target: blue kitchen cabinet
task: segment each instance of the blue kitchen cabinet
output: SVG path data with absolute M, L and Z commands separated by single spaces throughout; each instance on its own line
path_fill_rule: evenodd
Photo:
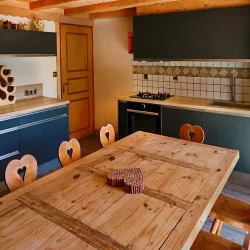
M 250 117 L 245 117 L 232 115 L 204 112 L 204 125 L 205 139 L 204 143 L 221 147 L 239 150 L 240 154 L 240 158 L 236 166 L 235 170 L 246 173 L 250 173 L 250 148 L 249 144 L 250 140 Z
M 0 181 L 4 181 L 4 175 L 6 167 L 11 160 L 15 159 L 19 159 L 19 139 L 18 122 L 18 118 L 11 118 L 9 119 L 1 120 L 0 123 Z
M 162 106 L 162 135 L 168 136 L 170 137 L 179 138 L 179 134 L 181 126 L 186 123 L 193 125 L 198 125 L 202 127 L 203 127 L 203 110 L 199 111 L 197 110 L 193 110 L 182 108 L 178 108 Z
M 69 117 L 65 116 L 64 117 L 60 117 L 50 121 L 46 122 L 46 161 L 50 161 L 58 157 L 58 149 L 62 141 L 68 141 L 69 139 L 69 129 L 68 118 Z
M 21 128 L 19 132 L 20 134 L 20 157 L 21 157 L 27 154 L 31 154 L 32 155 L 36 158 L 38 165 L 42 164 L 46 162 L 46 139 L 45 135 L 46 131 L 46 127 L 45 123 L 39 123 L 41 124 L 31 125 L 32 126 L 27 125 L 27 127 L 23 128 Z
M 14 159 L 18 159 L 27 154 L 31 154 L 36 158 L 38 165 L 38 173 L 43 175 L 52 171 L 60 167 L 60 164 L 58 160 L 58 149 L 61 142 L 69 139 L 68 109 L 68 105 L 47 109 L 46 109 L 12 118 L 0 120 L 0 181 L 4 181 L 4 176 L 5 170 L 9 162 Z

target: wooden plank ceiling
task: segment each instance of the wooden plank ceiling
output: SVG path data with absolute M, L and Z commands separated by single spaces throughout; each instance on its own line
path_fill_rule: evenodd
M 126 16 L 143 15 L 164 13 L 193 10 L 214 8 L 218 8 L 250 5 L 250 0 L 0 0 L 0 14 L 6 14 L 1 12 L 1 9 L 6 8 L 15 7 L 17 12 L 24 10 L 31 15 L 35 13 L 37 16 L 46 17 L 49 21 L 48 12 L 54 17 L 52 19 L 75 20 L 74 23 L 77 23 L 80 18 L 87 20 L 105 18 Z

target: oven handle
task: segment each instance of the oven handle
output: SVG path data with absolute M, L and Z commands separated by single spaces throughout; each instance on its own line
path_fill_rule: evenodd
M 132 113 L 137 113 L 142 114 L 155 116 L 159 116 L 159 114 L 155 112 L 141 111 L 139 110 L 127 109 L 127 112 Z

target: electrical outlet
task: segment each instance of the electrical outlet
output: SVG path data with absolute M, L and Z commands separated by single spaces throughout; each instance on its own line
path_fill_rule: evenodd
M 53 77 L 57 77 L 57 72 L 53 72 Z
M 177 76 L 173 76 L 173 79 L 176 83 L 178 80 L 178 76 L 176 75 Z
M 148 80 L 148 74 L 144 74 L 144 80 Z
M 24 96 L 26 96 L 37 95 L 38 93 L 37 89 L 36 88 L 34 89 L 24 90 Z

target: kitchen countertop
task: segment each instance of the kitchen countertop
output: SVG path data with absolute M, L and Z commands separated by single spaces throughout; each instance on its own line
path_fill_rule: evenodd
M 17 101 L 16 104 L 8 105 L 4 106 L 0 106 L 0 120 L 4 120 L 13 117 L 26 114 L 29 113 L 34 112 L 45 109 L 52 108 L 64 105 L 66 105 L 70 102 L 54 98 L 42 97 L 38 97 L 36 98 L 30 99 Z
M 216 113 L 230 114 L 234 115 L 243 116 L 250 116 L 250 107 L 249 105 L 249 109 L 245 109 L 232 107 L 224 107 L 213 105 L 210 104 L 213 102 L 213 99 L 200 98 L 188 97 L 175 96 L 163 101 L 157 100 L 151 100 L 136 98 L 131 98 L 130 96 L 137 94 L 135 93 L 127 93 L 129 94 L 122 95 L 117 97 L 118 100 L 147 103 L 156 104 L 166 106 L 176 107 L 183 108 L 191 109 L 208 111 Z

